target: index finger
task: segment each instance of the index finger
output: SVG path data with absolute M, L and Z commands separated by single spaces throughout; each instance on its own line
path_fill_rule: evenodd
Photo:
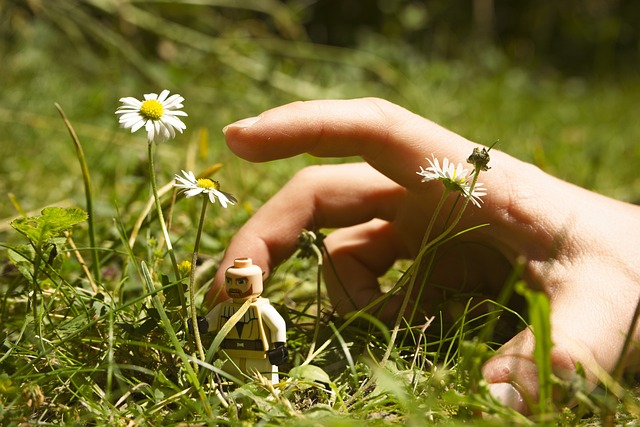
M 374 98 L 350 100 L 331 100 L 296 102 L 269 110 L 256 117 L 245 119 L 227 126 L 224 130 L 227 144 L 235 154 L 250 161 L 261 162 L 290 157 L 306 152 L 319 157 L 337 157 L 360 156 L 378 170 L 404 187 L 410 188 L 420 185 L 416 173 L 427 157 L 436 152 L 436 157 L 446 157 L 455 163 L 464 162 L 477 145 L 466 139 L 428 120 L 390 102 Z
M 375 217 L 391 223 L 397 216 L 397 207 L 405 196 L 406 190 L 365 163 L 315 166 L 306 168 L 296 174 L 278 193 L 262 206 L 232 238 L 221 262 L 221 266 L 207 295 L 207 304 L 211 306 L 226 295 L 217 296 L 224 282 L 224 268 L 232 263 L 236 257 L 249 257 L 269 275 L 273 267 L 290 256 L 295 250 L 299 234 L 305 229 L 339 228 L 368 222 Z

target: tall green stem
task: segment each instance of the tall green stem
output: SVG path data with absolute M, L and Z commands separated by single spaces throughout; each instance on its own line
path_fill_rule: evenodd
M 419 273 L 423 255 L 435 245 L 440 242 L 451 233 L 460 220 L 468 204 L 478 179 L 479 171 L 474 168 L 473 175 L 473 180 L 469 190 L 469 195 L 465 197 L 463 204 L 456 217 L 450 225 L 440 234 L 428 243 L 429 237 L 436 219 L 443 205 L 445 200 L 451 191 L 446 188 L 432 216 L 422 241 L 421 248 L 412 267 L 413 269 L 409 285 L 393 329 L 389 344 L 382 360 L 384 363 L 389 358 L 394 346 L 407 306 L 409 302 L 416 279 Z
M 157 214 L 163 234 L 167 246 L 167 250 L 170 256 L 174 272 L 175 280 L 178 280 L 180 276 L 177 262 L 166 225 L 163 214 L 161 203 L 158 194 L 155 171 L 154 150 L 155 142 L 153 142 L 148 144 L 149 170 L 150 177 L 153 195 L 155 203 Z
M 42 262 L 42 247 L 33 243 L 32 243 L 35 253 L 33 276 L 32 304 L 32 308 L 36 333 L 43 355 L 46 354 L 42 332 L 42 314 L 45 310 L 38 310 L 38 304 L 44 303 L 44 299 L 38 297 L 42 295 L 42 291 L 38 280 L 38 276 L 40 272 L 40 266 Z
M 403 317 L 409 302 L 415 282 L 420 271 L 420 267 L 424 251 L 421 250 L 414 261 L 414 265 L 409 284 L 393 328 L 389 343 L 382 360 L 387 361 L 394 347 L 395 341 L 401 325 Z M 447 197 L 451 193 L 446 187 L 436 207 L 425 232 L 420 247 L 421 249 L 425 247 L 427 243 L 435 222 L 435 220 L 438 216 Z
M 311 362 L 313 355 L 314 351 L 319 336 L 320 328 L 321 304 L 321 286 L 322 278 L 323 262 L 323 258 L 322 253 L 314 241 L 311 245 L 312 250 L 316 256 L 317 262 L 316 292 L 317 302 L 317 309 L 316 318 L 314 324 L 314 332 L 308 355 L 306 360 Z
M 195 301 L 195 292 L 196 268 L 200 242 L 208 200 L 206 196 L 202 198 L 202 206 L 200 218 L 193 251 L 189 283 L 189 300 L 191 317 L 196 345 L 200 359 L 204 361 L 206 356 L 202 345 L 199 328 L 198 329 L 197 312 Z

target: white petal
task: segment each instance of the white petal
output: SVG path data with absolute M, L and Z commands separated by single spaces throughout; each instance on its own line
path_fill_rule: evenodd
M 166 110 L 164 115 L 169 116 L 187 116 L 189 115 L 185 112 L 181 110 Z
M 182 108 L 183 107 L 181 103 L 184 101 L 184 98 L 178 94 L 174 94 L 166 99 L 164 103 L 165 108 L 170 109 Z
M 157 121 L 152 121 L 153 125 L 155 134 L 154 135 L 154 139 L 157 143 L 161 143 L 165 141 L 164 136 L 162 132 L 160 127 L 160 123 Z
M 131 126 L 131 131 L 132 133 L 135 132 L 141 128 L 145 125 L 145 121 L 143 120 L 138 120 L 140 121 L 133 122 Z
M 122 103 L 123 103 L 123 107 L 134 108 L 138 108 L 142 105 L 141 101 L 133 97 L 125 97 L 118 100 Z
M 209 192 L 208 195 L 209 195 L 209 199 L 211 202 L 211 203 L 215 204 L 216 197 L 215 196 L 213 192 Z
M 427 159 L 430 164 L 431 168 L 439 170 L 441 169 L 439 163 L 438 159 L 433 155 L 432 156 L 433 162 L 431 159 Z
M 176 179 L 180 181 L 180 182 L 184 182 L 186 184 L 192 184 L 194 183 L 188 180 L 189 176 L 185 173 L 186 178 L 181 177 L 180 175 L 176 174 Z M 181 172 L 184 173 L 184 171 Z
M 172 127 L 168 126 L 161 120 L 157 121 L 159 129 L 163 138 L 163 142 L 174 138 L 175 136 L 175 132 L 174 132 Z
M 164 89 L 157 98 L 156 100 L 162 104 L 163 104 L 164 107 L 164 102 L 170 92 L 171 91 Z
M 139 112 L 139 108 L 127 107 L 119 107 L 115 112 L 116 115 L 123 114 L 137 113 Z
M 168 133 L 172 139 L 175 138 L 175 130 L 173 126 L 169 123 L 167 123 L 166 118 L 164 118 L 160 120 L 160 121 L 162 125 L 165 129 L 166 130 L 165 133 L 166 135 Z
M 193 188 L 190 190 L 185 192 L 186 196 L 187 197 L 191 197 L 199 194 L 203 192 L 203 189 L 199 187 L 195 188 Z
M 123 112 L 123 113 L 119 118 L 120 121 L 126 121 L 131 119 L 134 118 L 142 119 L 138 111 L 131 111 L 127 112 Z
M 176 182 L 177 181 L 178 181 L 175 185 L 175 186 L 187 189 L 189 188 L 193 188 L 194 184 L 179 176 L 180 175 L 175 175 Z
M 147 132 L 148 136 L 148 140 L 151 144 L 155 139 L 155 125 L 153 121 L 152 120 L 148 120 L 145 124 L 145 128 Z
M 214 189 L 210 190 L 215 194 L 220 202 L 224 208 L 227 208 L 227 204 L 234 204 L 227 196 L 226 194 L 220 191 Z
M 178 130 L 181 134 L 184 129 L 186 129 L 186 125 L 179 119 L 174 117 L 169 116 L 165 116 L 162 120 L 164 122 L 169 126 L 173 128 Z

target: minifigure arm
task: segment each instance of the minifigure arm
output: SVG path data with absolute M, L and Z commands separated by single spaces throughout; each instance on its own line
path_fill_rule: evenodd
M 273 343 L 279 342 L 284 343 L 286 342 L 286 324 L 283 318 L 271 304 L 265 304 L 261 308 L 263 319 L 263 321 L 268 327 L 271 332 L 270 342 Z
M 268 302 L 261 307 L 263 323 L 268 327 L 271 332 L 270 342 L 272 349 L 267 351 L 268 358 L 271 364 L 279 366 L 288 361 L 289 355 L 286 346 L 286 324 L 283 318 L 272 305 L 271 306 Z
M 220 309 L 221 304 L 217 304 L 205 317 L 197 316 L 197 327 L 200 334 L 204 334 L 213 331 L 217 330 L 219 323 L 218 319 L 219 319 L 221 308 Z M 192 318 L 188 318 L 187 321 L 189 333 L 192 334 L 194 333 L 194 327 Z

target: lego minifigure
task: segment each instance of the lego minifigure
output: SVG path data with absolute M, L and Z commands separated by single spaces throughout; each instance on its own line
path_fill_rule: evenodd
M 238 310 L 248 299 L 252 301 L 247 311 L 231 330 L 219 346 L 228 360 L 223 365 L 224 370 L 240 378 L 245 374 L 251 375 L 256 370 L 275 383 L 279 381 L 278 366 L 286 362 L 288 358 L 288 352 L 286 348 L 286 324 L 282 317 L 270 303 L 268 299 L 260 296 L 263 290 L 262 269 L 258 266 L 253 264 L 251 258 L 238 258 L 234 260 L 234 265 L 226 270 L 226 291 L 230 299 L 216 305 L 207 315 L 205 325 L 197 325 L 208 327 L 208 331 L 216 333 Z

